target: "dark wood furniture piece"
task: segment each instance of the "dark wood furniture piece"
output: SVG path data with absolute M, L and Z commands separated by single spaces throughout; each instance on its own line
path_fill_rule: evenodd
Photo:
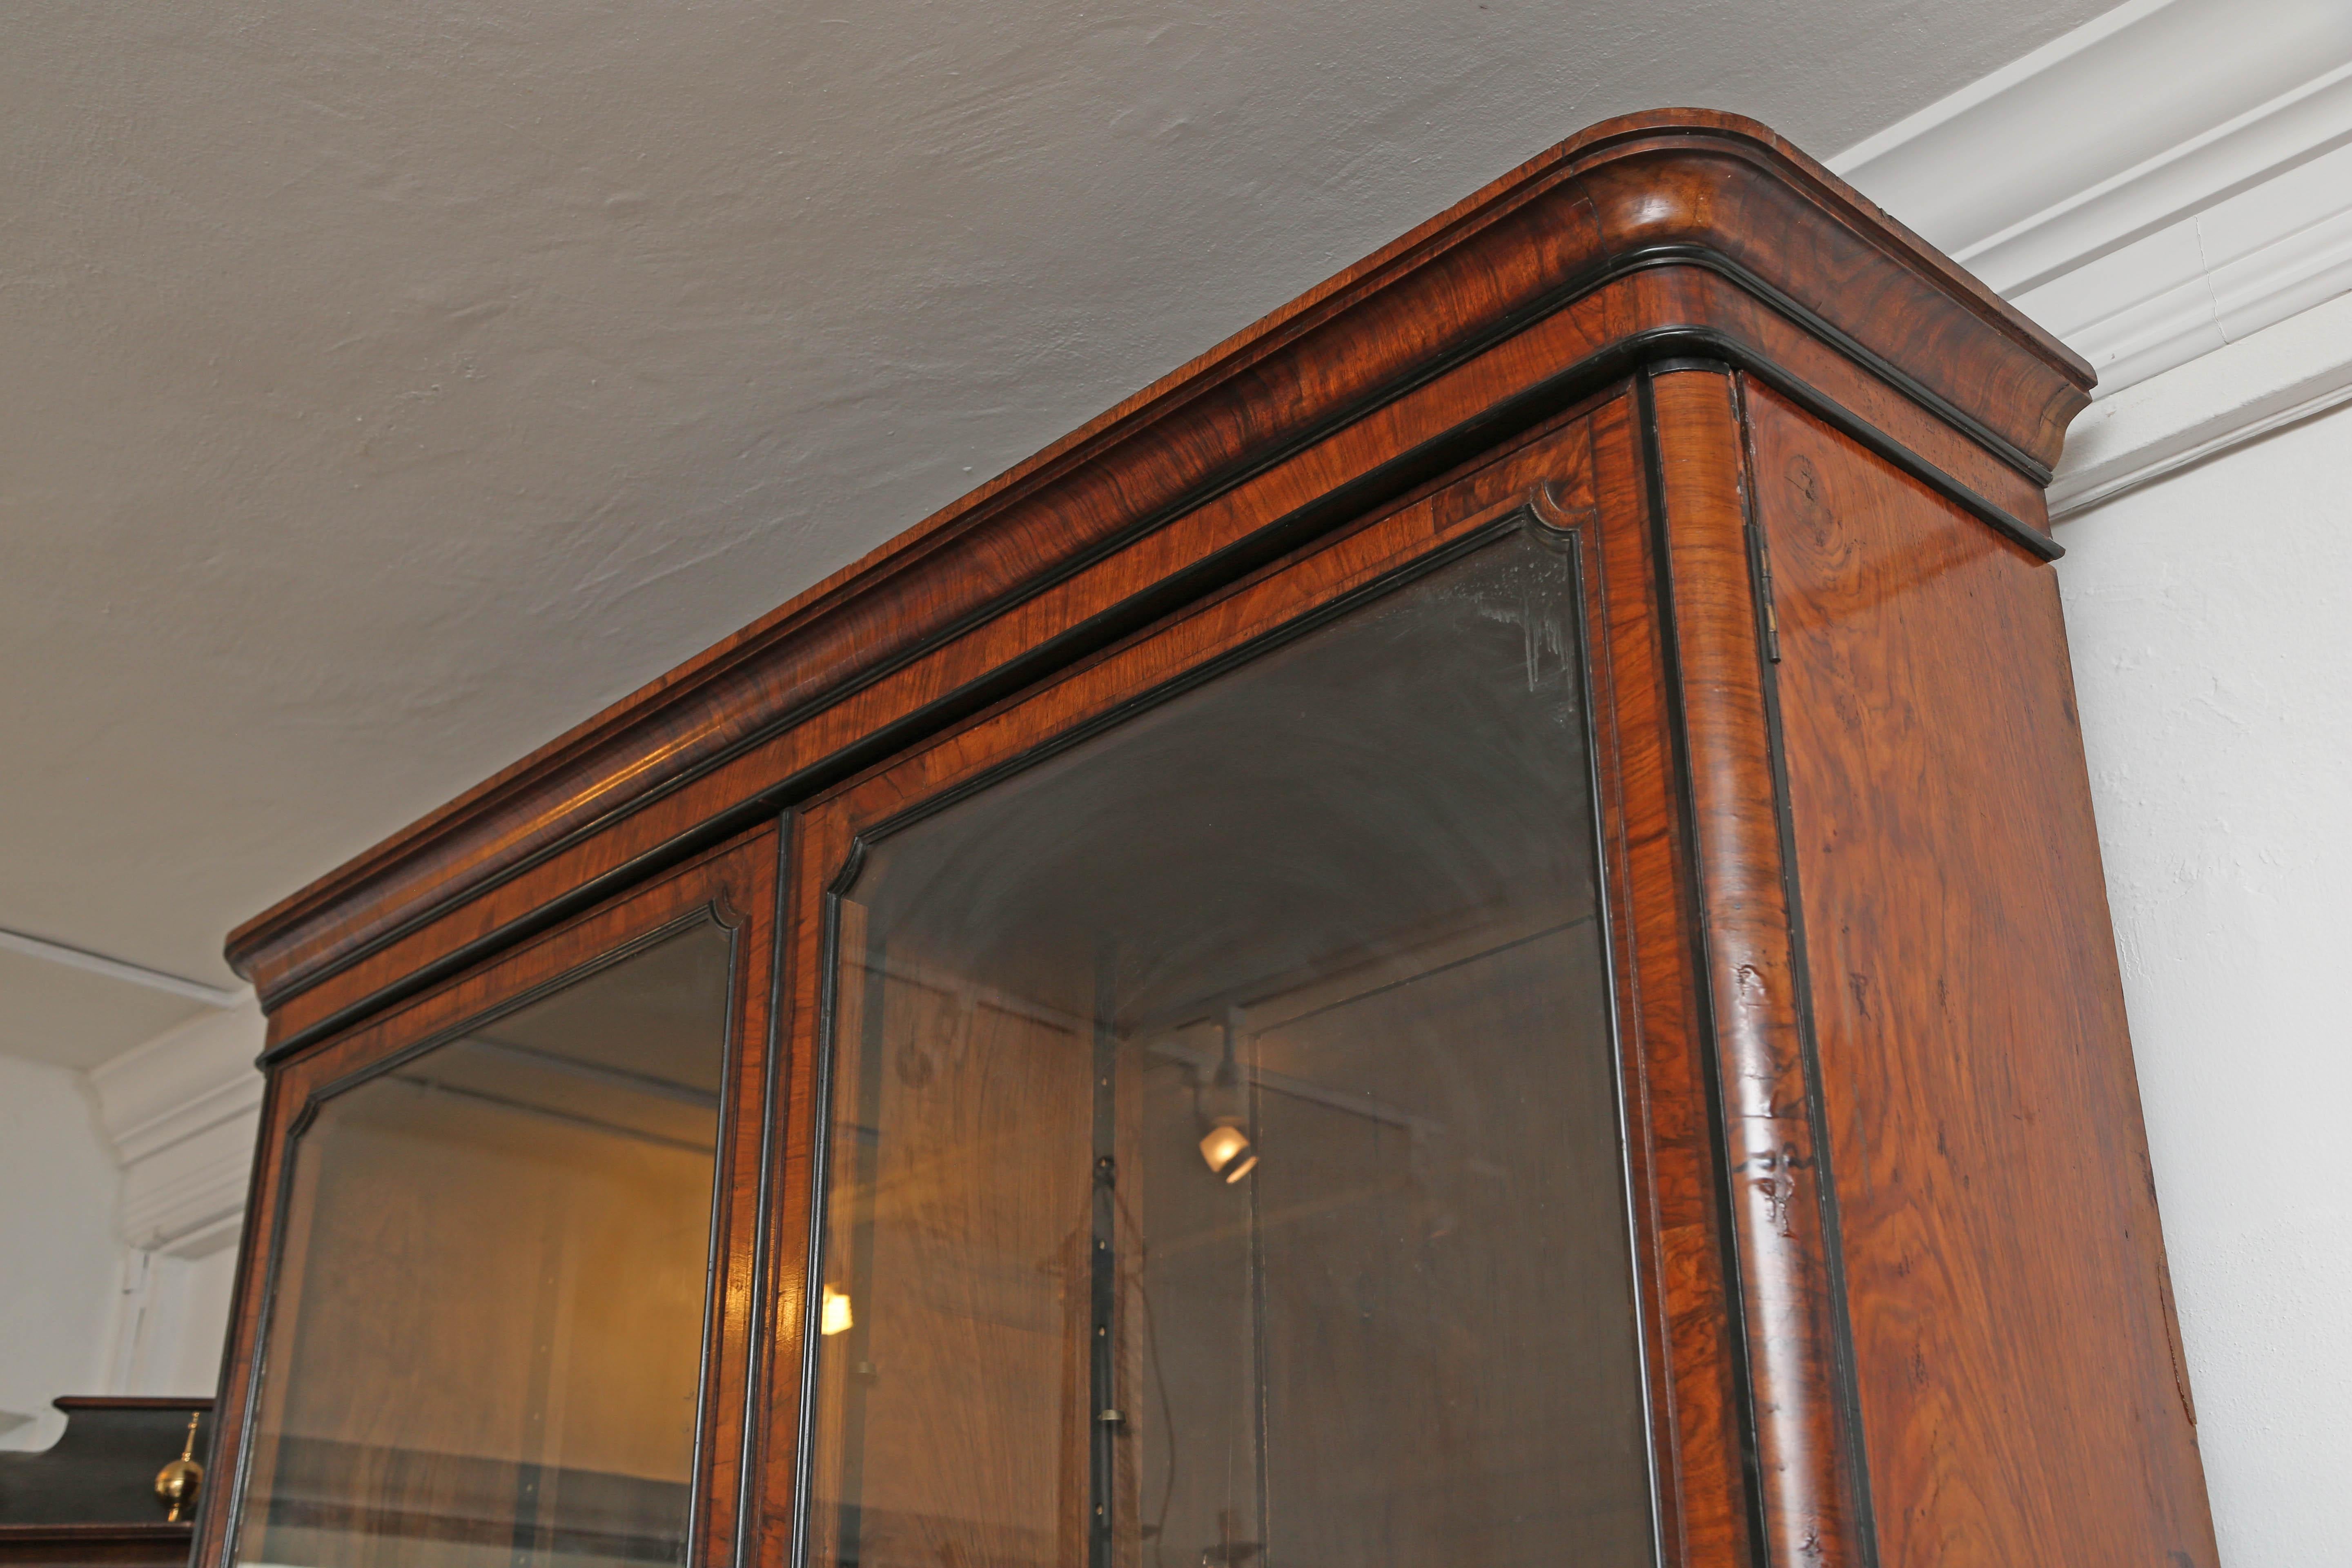
M 208 1461 L 213 1435 L 212 1399 L 125 1396 L 63 1396 L 52 1403 L 68 1417 L 64 1434 L 44 1451 L 0 1453 L 0 1563 L 180 1565 L 190 1561 L 194 1508 L 175 1509 L 157 1493 L 159 1472 L 186 1453 L 201 1464 Z
M 269 1086 L 199 1562 L 1164 1568 L 1299 1561 L 2211 1568 L 2215 1556 L 2126 1034 L 2041 488 L 2094 378 L 2080 360 L 1769 131 L 1728 115 L 1679 110 L 1605 122 L 1544 154 L 235 932 L 228 951 L 270 1011 Z

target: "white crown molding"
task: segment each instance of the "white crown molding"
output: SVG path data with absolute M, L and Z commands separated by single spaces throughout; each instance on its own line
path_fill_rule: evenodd
M 259 1103 L 262 1079 L 255 1063 L 264 1043 L 266 1026 L 257 1005 L 249 994 L 235 1009 L 193 1018 L 89 1070 L 89 1078 L 100 1101 L 101 1120 L 121 1162 L 130 1164 Z
M 2058 511 L 2080 508 L 2326 405 L 2352 377 L 2352 347 L 2331 329 L 2288 347 L 2282 339 L 2219 363 L 2223 352 L 2352 292 L 2352 0 L 2133 0 L 1829 161 L 1866 195 L 1968 266 L 2084 355 L 2100 372 L 2099 403 L 2077 423 L 2052 500 Z M 2103 416 L 2104 405 L 2161 376 L 2170 386 Z M 2168 376 L 2196 361 L 2193 375 Z
M 2352 8 L 2339 0 L 2133 0 L 1830 160 L 1829 165 L 2007 296 L 2024 292 L 2352 139 Z
M 2352 293 L 2347 293 L 2095 404 L 2076 421 L 2050 494 L 2051 516 L 2060 520 L 2224 450 L 2352 400 Z
M 2352 144 L 2334 149 L 2015 298 L 2018 305 L 2083 353 L 2101 374 L 2103 399 L 2352 290 Z
M 134 1247 L 185 1258 L 200 1257 L 235 1237 L 245 1206 L 259 1121 L 256 1112 L 214 1129 L 211 1135 L 184 1143 L 126 1173 L 121 1208 L 122 1238 Z
M 99 1101 L 100 1114 L 124 1173 L 120 1213 L 123 1239 L 135 1247 L 198 1257 L 234 1235 L 245 1203 L 247 1175 L 258 1127 L 264 1079 L 253 1064 L 264 1043 L 265 1026 L 257 1005 L 248 994 L 232 1010 L 195 1018 L 90 1070 L 89 1077 Z

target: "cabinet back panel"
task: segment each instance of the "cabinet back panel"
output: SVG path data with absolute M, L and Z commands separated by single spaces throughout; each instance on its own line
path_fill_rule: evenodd
M 1753 501 L 1769 546 L 1782 660 L 1775 667 L 1793 856 L 1849 1289 L 1863 1422 L 1884 1568 L 2212 1564 L 2215 1553 L 2169 1300 L 2053 574 L 1864 449 L 1749 384 Z

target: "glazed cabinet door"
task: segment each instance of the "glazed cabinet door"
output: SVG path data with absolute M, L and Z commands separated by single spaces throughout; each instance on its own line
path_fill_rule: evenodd
M 803 1162 L 788 1205 L 807 1215 L 776 1364 L 803 1373 L 774 1395 L 769 1551 L 803 1568 L 1243 1568 L 1273 1563 L 1646 1565 L 1682 1552 L 1665 1312 L 1641 1046 L 1626 1033 L 1629 890 L 1606 840 L 1622 826 L 1593 626 L 1604 610 L 1601 490 L 1634 485 L 1623 405 L 1618 401 L 1254 578 L 797 813 L 790 910 Z
M 239 1458 L 206 1521 L 212 1562 L 347 1568 L 591 1568 L 729 1562 L 740 1458 L 752 1189 L 773 945 L 776 832 L 769 827 L 283 1068 L 273 1085 L 240 1322 L 252 1325 L 232 1353 L 230 1425 L 219 1452 Z

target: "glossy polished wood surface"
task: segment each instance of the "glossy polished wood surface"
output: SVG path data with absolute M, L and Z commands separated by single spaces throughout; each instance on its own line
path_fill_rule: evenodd
M 1659 524 L 1665 540 L 1665 597 L 1679 678 L 1696 899 L 1706 958 L 1705 991 L 1713 1040 L 1730 1226 L 1738 1264 L 1747 1364 L 1767 1551 L 1772 1560 L 1843 1568 L 1867 1562 L 1868 1527 L 1840 1398 L 1838 1302 L 1833 1299 L 1832 1216 L 1825 1211 L 1820 1142 L 1800 1027 L 1769 731 L 1763 721 L 1763 652 L 1749 569 L 1741 426 L 1731 376 L 1692 369 L 1646 378 L 1662 488 Z
M 1775 668 L 1823 1092 L 1834 1152 L 1864 1429 L 1885 1568 L 2032 1563 L 2211 1568 L 2217 1560 L 2169 1295 L 2054 578 L 2046 568 L 1764 389 L 1748 388 L 1757 509 L 1770 551 L 1782 659 Z
M 1669 626 L 1658 593 L 1664 541 L 1653 526 L 1658 493 L 1642 396 L 1628 384 L 1591 419 L 1595 508 L 1586 557 L 1604 866 L 1619 999 L 1619 1028 L 1627 1070 L 1628 1148 L 1645 1263 L 1658 1285 L 1651 1357 L 1653 1420 L 1659 1432 L 1663 1560 L 1672 1564 L 1752 1563 L 1760 1528 L 1730 1237 L 1721 1175 L 1719 1118 L 1697 946 L 1691 939 L 1696 906 Z
M 2011 489 L 2042 480 L 2092 378 L 2083 363 L 1770 132 L 1739 118 L 1691 110 L 1611 121 L 1563 143 L 1170 377 L 233 934 L 229 954 L 273 1008 L 437 916 L 700 778 L 773 733 L 804 724 L 963 624 L 1012 611 L 1039 576 L 1211 501 L 1244 474 L 1365 422 L 1446 367 L 1571 316 L 1598 353 L 1696 336 L 1769 360 L 1790 321 L 1879 384 L 1899 387 L 2011 464 Z M 1494 395 L 1457 396 L 1435 430 L 1370 445 L 1370 467 L 1406 463 L 1384 483 L 1408 488 L 1499 436 Z M 1510 392 L 1570 371 L 1580 357 L 1556 345 L 1518 358 Z M 1259 527 L 1331 489 L 1337 475 L 1280 509 L 1255 508 Z M 1722 302 L 1694 316 L 1680 295 L 1695 289 Z M 509 908 L 475 923 L 494 931 L 515 917 Z M 657 845 L 710 816 L 698 808 Z M 1423 449 L 1450 432 L 1454 456 Z

